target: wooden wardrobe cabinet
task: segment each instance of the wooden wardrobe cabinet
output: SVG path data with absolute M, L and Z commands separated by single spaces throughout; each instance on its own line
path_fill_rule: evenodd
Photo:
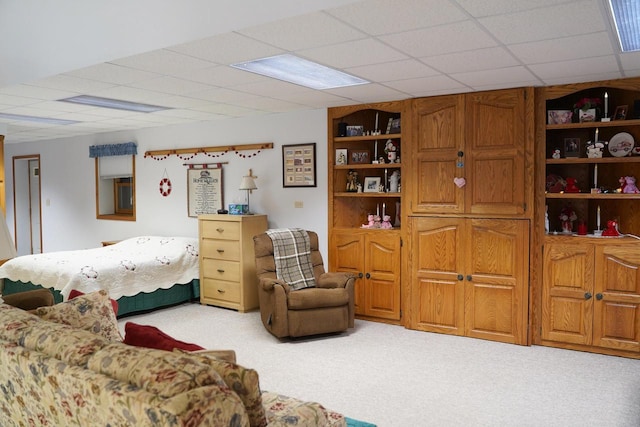
M 532 174 L 527 175 L 526 168 L 532 166 L 528 164 L 526 155 L 532 150 L 532 130 L 528 129 L 526 113 L 534 109 L 527 106 L 527 97 L 532 95 L 530 88 L 514 89 L 414 99 L 412 108 L 411 165 L 405 173 L 408 198 L 405 208 L 409 214 L 454 214 L 523 216 L 532 201 L 532 191 L 525 191 L 525 185 L 532 182 Z
M 640 358 L 640 242 L 630 238 L 610 240 L 581 238 L 574 242 L 567 242 L 566 237 L 555 237 L 549 236 L 544 247 L 544 269 L 542 296 L 542 344 L 558 347 L 602 352 Z
M 527 344 L 529 220 L 464 218 L 456 217 L 411 217 L 409 233 L 410 245 L 408 250 L 411 266 L 411 309 L 410 328 L 419 330 L 459 335 L 517 344 Z
M 400 261 L 401 255 L 401 238 L 399 230 L 334 230 L 331 243 L 333 256 L 331 260 L 330 271 L 337 271 L 354 273 L 357 277 L 355 284 L 355 306 L 356 314 L 363 318 L 371 318 L 395 323 L 401 319 L 400 306 L 401 291 L 400 287 L 401 267 Z

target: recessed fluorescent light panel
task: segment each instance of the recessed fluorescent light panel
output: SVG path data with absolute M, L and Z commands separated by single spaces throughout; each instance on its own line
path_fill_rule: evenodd
M 609 0 L 609 2 L 612 12 L 619 41 L 623 52 L 636 51 L 640 50 L 640 3 L 634 0 Z
M 35 122 L 47 124 L 60 125 L 67 125 L 72 124 L 79 123 L 79 121 L 53 118 L 36 116 L 25 115 L 21 115 L 5 113 L 0 113 L 0 119 L 5 119 L 14 120 Z
M 168 107 L 158 106 L 107 98 L 85 95 L 72 97 L 58 100 L 59 101 L 85 105 L 122 110 L 146 113 L 161 111 L 171 109 Z
M 284 54 L 276 56 L 259 59 L 253 61 L 231 64 L 232 67 L 266 76 L 318 90 L 328 89 L 366 84 L 371 82 L 342 72 L 298 57 L 290 54 Z

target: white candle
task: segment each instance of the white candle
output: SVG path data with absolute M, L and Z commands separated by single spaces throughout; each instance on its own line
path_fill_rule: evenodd
M 378 157 L 378 142 L 376 139 L 374 146 L 374 159 L 377 163 Z
M 609 93 L 605 92 L 604 97 L 604 116 L 605 118 L 608 117 L 608 94 Z
M 379 204 L 377 204 L 377 208 L 376 215 L 379 216 L 380 212 L 379 208 Z
M 600 129 L 596 128 L 595 133 L 595 143 L 599 142 L 598 141 L 598 138 L 599 130 Z
M 386 203 L 383 203 L 382 216 L 382 218 L 384 218 L 386 211 Z
M 598 188 L 598 166 L 599 165 L 595 164 L 594 169 L 594 188 Z
M 597 230 L 600 230 L 601 221 L 600 216 L 600 206 L 598 206 L 597 209 Z
M 379 113 L 377 111 L 376 113 L 375 122 L 375 126 L 374 131 L 377 131 L 378 129 L 378 120 L 379 116 L 378 118 Z

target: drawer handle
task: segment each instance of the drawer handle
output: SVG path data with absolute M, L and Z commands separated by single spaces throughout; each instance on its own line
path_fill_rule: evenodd
M 220 253 L 224 253 L 224 249 L 217 249 L 217 252 Z
M 218 269 L 216 270 L 220 273 L 224 273 L 226 271 L 223 269 Z
M 220 233 L 221 233 L 225 230 L 222 228 L 217 228 L 216 231 Z
M 223 294 L 225 293 L 225 290 L 217 289 L 217 292 Z

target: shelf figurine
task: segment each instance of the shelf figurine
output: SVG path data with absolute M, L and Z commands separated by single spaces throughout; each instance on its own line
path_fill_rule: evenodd
M 561 158 L 561 154 L 560 149 L 555 149 L 552 154 L 552 158 L 555 159 L 559 159 Z
M 380 228 L 385 229 L 391 229 L 392 227 L 392 225 L 390 221 L 391 217 L 390 215 L 384 215 L 383 220 L 380 226 Z
M 572 177 L 567 177 L 566 180 L 566 186 L 564 190 L 565 192 L 570 193 L 578 193 L 581 191 L 580 190 L 577 186 L 577 179 Z
M 640 193 L 640 191 L 636 185 L 636 178 L 633 176 L 628 176 L 624 177 L 625 184 L 623 188 L 622 192 L 626 194 L 636 194 Z
M 346 190 L 348 192 L 357 192 L 358 190 L 358 172 L 353 170 L 349 170 L 347 177 Z
M 562 232 L 568 234 L 573 232 L 573 222 L 577 219 L 577 215 L 570 204 L 562 209 L 559 218 L 562 224 Z
M 586 146 L 587 150 L 587 158 L 602 158 L 603 153 L 603 149 L 605 144 L 604 142 L 599 142 L 591 143 L 591 141 L 589 141 Z
M 390 138 L 386 143 L 384 150 L 390 163 L 395 163 L 397 158 L 397 148 L 396 146 Z
M 399 186 L 400 174 L 398 170 L 394 170 L 396 171 L 393 171 L 389 179 L 389 192 L 399 192 Z

